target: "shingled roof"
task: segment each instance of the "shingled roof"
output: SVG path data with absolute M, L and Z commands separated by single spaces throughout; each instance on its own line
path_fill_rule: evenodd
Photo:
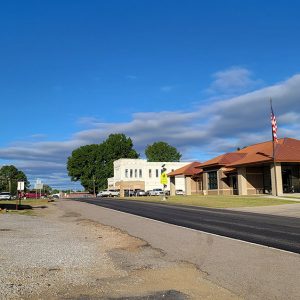
M 223 154 L 205 162 L 200 165 L 200 167 L 217 166 L 225 166 L 238 160 L 242 158 L 247 155 L 245 153 L 233 152 L 231 153 L 229 153 Z
M 202 171 L 202 169 L 197 168 L 202 164 L 199 162 L 193 162 L 189 164 L 173 171 L 167 174 L 168 176 L 172 176 L 183 175 L 190 176 L 201 173 Z
M 218 166 L 235 167 L 245 165 L 261 163 L 265 162 L 269 162 L 273 160 L 273 145 L 272 141 L 270 141 L 252 145 L 244 148 L 238 151 L 233 152 L 224 154 L 210 160 L 200 165 L 200 167 Z M 284 138 L 279 140 L 277 145 L 276 143 L 275 158 L 277 162 L 300 162 L 300 141 L 295 139 L 289 138 Z

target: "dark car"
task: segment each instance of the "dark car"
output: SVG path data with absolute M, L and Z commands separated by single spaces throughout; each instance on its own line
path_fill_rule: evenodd
M 135 196 L 135 190 L 124 190 L 124 196 L 127 197 L 131 197 Z

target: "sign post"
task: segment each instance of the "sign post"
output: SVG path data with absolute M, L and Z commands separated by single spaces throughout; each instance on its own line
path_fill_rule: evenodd
M 21 200 L 20 193 L 24 191 L 25 187 L 25 185 L 24 181 L 18 181 L 17 184 L 17 191 L 16 206 L 16 210 L 18 210 L 18 201 L 20 206 L 21 204 Z
M 37 197 L 38 190 L 39 190 L 40 198 L 41 196 L 41 191 L 43 188 L 43 184 L 41 180 L 39 179 L 37 179 L 35 185 L 36 195 L 36 199 Z
M 165 190 L 165 189 L 167 185 L 168 180 L 166 171 L 165 164 L 162 165 L 160 180 L 160 183 L 163 184 L 163 196 L 162 201 L 166 201 Z

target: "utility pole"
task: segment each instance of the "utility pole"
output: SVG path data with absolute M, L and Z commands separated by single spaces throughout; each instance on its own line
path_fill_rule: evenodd
M 11 179 L 9 176 L 8 178 L 9 192 L 11 195 Z
M 95 184 L 95 177 L 93 174 L 93 189 L 94 197 L 96 197 L 96 193 Z

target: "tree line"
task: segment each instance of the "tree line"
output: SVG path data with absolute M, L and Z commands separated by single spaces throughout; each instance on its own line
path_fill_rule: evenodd
M 140 154 L 134 149 L 132 139 L 121 133 L 116 134 L 110 134 L 106 140 L 99 144 L 94 144 L 82 146 L 74 150 L 67 160 L 67 171 L 72 181 L 79 181 L 86 191 L 93 192 L 94 188 L 96 192 L 107 187 L 107 179 L 113 176 L 113 162 L 118 159 L 123 158 L 139 158 Z M 169 161 L 171 162 L 180 161 L 181 155 L 176 148 L 165 142 L 159 141 L 146 146 L 145 153 L 147 160 L 152 162 Z
M 24 181 L 25 188 L 29 188 L 30 183 L 27 178 L 27 177 L 23 171 L 19 170 L 13 165 L 5 165 L 7 166 L 2 166 L 0 169 L 0 191 L 3 192 L 9 192 L 13 195 L 17 195 L 17 185 L 18 181 Z

